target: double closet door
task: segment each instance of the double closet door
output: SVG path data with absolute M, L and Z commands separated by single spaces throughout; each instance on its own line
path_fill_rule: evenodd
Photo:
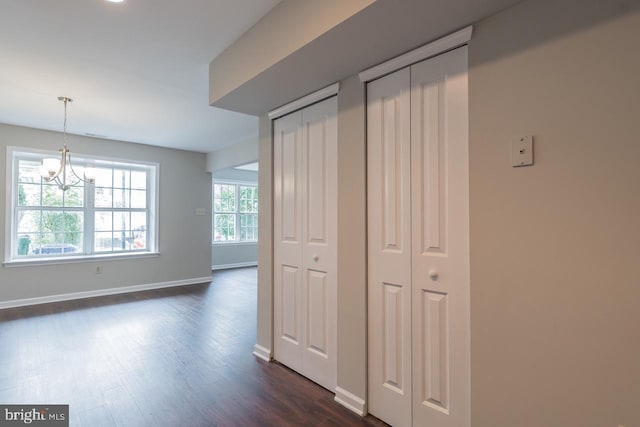
M 465 427 L 470 425 L 469 292 L 468 127 L 467 50 L 465 46 L 398 71 L 369 83 L 367 87 L 368 189 L 368 247 L 369 411 L 394 426 Z
M 274 358 L 333 392 L 336 386 L 337 356 L 337 204 L 337 97 L 328 99 L 278 119 L 273 122 L 274 163 Z

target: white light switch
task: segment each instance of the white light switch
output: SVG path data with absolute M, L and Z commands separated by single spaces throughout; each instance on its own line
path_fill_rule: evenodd
M 197 208 L 196 211 L 196 216 L 205 216 L 206 214 L 206 209 L 204 208 Z
M 521 136 L 513 139 L 511 144 L 512 152 L 511 158 L 512 160 L 512 166 L 515 167 L 528 166 L 533 164 L 533 136 Z

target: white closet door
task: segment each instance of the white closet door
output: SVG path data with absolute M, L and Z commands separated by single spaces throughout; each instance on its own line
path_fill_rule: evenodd
M 412 225 L 413 243 L 412 271 L 413 305 L 413 426 L 464 427 L 470 425 L 469 276 L 469 216 L 467 46 L 411 66 Z
M 303 231 L 303 332 L 303 374 L 333 392 L 336 386 L 337 306 L 337 205 L 337 96 L 306 108 L 302 112 L 302 149 L 304 177 L 304 187 L 302 199 Z
M 371 413 L 396 426 L 466 427 L 470 425 L 469 278 L 469 237 L 467 48 L 463 47 L 380 78 L 368 85 L 367 135 L 368 141 L 368 195 L 369 277 L 368 281 L 369 335 L 369 401 Z
M 331 390 L 335 390 L 337 379 L 337 126 L 337 97 L 334 97 L 278 119 L 274 123 L 274 353 L 275 359 Z
M 274 121 L 274 286 L 274 354 L 279 361 L 298 371 L 302 370 L 303 329 L 302 324 L 303 281 L 302 252 L 302 215 L 301 211 L 303 186 L 302 165 L 302 134 L 300 126 L 302 113 L 296 112 Z
M 395 427 L 411 426 L 411 238 L 410 161 L 410 71 L 406 68 L 368 84 L 367 89 L 368 105 L 367 109 L 368 179 L 368 322 L 369 404 L 372 414 Z

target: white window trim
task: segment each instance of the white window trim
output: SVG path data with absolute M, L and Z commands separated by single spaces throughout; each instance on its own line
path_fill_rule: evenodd
M 115 167 L 119 165 L 129 168 L 133 165 L 148 167 L 149 172 L 148 185 L 153 185 L 153 190 L 149 194 L 148 223 L 154 225 L 147 230 L 148 250 L 144 250 L 121 252 L 100 252 L 89 254 L 49 257 L 37 257 L 13 259 L 13 249 L 17 242 L 13 238 L 15 202 L 14 192 L 17 182 L 17 173 L 14 169 L 14 157 L 21 154 L 26 155 L 59 157 L 60 153 L 56 152 L 28 147 L 7 146 L 5 169 L 6 173 L 5 202 L 5 228 L 4 257 L 3 266 L 23 266 L 86 262 L 94 261 L 98 259 L 124 259 L 154 257 L 160 255 L 159 248 L 159 187 L 160 165 L 154 162 L 90 155 L 73 152 L 73 158 L 79 158 L 85 163 L 89 163 L 98 166 L 110 166 Z
M 125 260 L 147 258 L 153 258 L 162 255 L 158 252 L 146 252 L 136 251 L 138 252 L 114 253 L 77 256 L 70 256 L 55 258 L 33 258 L 7 261 L 3 262 L 3 266 L 8 267 L 16 267 L 38 265 L 50 265 L 76 263 L 81 263 L 94 262 L 100 260 L 110 261 L 115 260 Z
M 233 213 L 236 217 L 236 236 L 240 237 L 240 211 L 238 186 L 249 186 L 259 188 L 259 184 L 255 182 L 237 180 L 221 179 L 215 179 L 214 177 L 213 182 L 212 190 L 215 191 L 215 184 L 232 185 L 236 185 L 236 205 L 237 209 Z M 219 246 L 228 246 L 250 244 L 256 244 L 259 239 L 249 240 L 216 241 L 214 240 L 215 232 L 215 213 L 224 214 L 233 214 L 230 212 L 216 212 L 214 208 L 215 204 L 215 194 L 212 194 L 212 213 L 211 217 L 212 225 L 212 245 Z M 258 213 L 243 213 L 246 214 L 253 214 L 258 215 Z

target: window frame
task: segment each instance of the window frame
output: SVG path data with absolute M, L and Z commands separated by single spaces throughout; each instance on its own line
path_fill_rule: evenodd
M 40 160 L 46 157 L 59 157 L 60 152 L 23 147 L 8 146 L 6 154 L 5 226 L 5 252 L 3 265 L 30 265 L 93 261 L 97 259 L 132 258 L 159 256 L 158 230 L 159 226 L 158 214 L 159 206 L 159 163 L 73 153 L 72 159 L 73 165 L 115 169 L 142 170 L 147 171 L 146 193 L 146 213 L 147 217 L 146 248 L 120 251 L 96 251 L 94 245 L 95 241 L 95 213 L 107 210 L 111 212 L 122 211 L 132 212 L 140 210 L 135 208 L 98 208 L 94 206 L 95 188 L 93 184 L 85 184 L 83 194 L 83 207 L 51 207 L 51 210 L 63 211 L 69 209 L 83 212 L 83 228 L 82 253 L 59 254 L 46 256 L 17 256 L 19 237 L 16 229 L 18 225 L 17 219 L 20 208 L 18 202 L 19 168 L 17 163 L 21 160 Z M 42 206 L 36 206 L 34 210 L 44 210 Z M 88 220 L 92 215 L 94 219 Z
M 257 231 L 255 239 L 250 239 L 240 240 L 241 232 L 241 215 L 259 215 L 259 198 L 258 201 L 258 212 L 240 212 L 240 187 L 252 187 L 257 190 L 259 188 L 259 184 L 255 182 L 243 181 L 224 179 L 214 179 L 212 181 L 212 214 L 211 218 L 212 224 L 212 245 L 231 245 L 254 244 L 258 242 Z M 215 188 L 216 184 L 225 185 L 231 185 L 235 186 L 235 211 L 233 212 L 215 211 Z M 217 214 L 234 215 L 235 219 L 235 240 L 215 241 L 216 228 L 215 219 Z

